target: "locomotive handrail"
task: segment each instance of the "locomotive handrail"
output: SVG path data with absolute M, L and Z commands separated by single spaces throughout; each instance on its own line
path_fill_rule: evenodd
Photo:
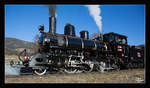
M 23 61 L 20 57 L 23 53 L 24 51 L 24 56 L 26 56 L 26 49 L 24 49 L 18 56 L 19 60 L 22 61 Z

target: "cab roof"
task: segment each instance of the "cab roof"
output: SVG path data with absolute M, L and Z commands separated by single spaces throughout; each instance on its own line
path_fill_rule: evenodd
M 127 38 L 127 36 L 116 33 L 112 32 L 104 34 L 104 36 L 107 35 L 111 35 L 109 34 L 120 36 L 118 37 L 122 37 Z

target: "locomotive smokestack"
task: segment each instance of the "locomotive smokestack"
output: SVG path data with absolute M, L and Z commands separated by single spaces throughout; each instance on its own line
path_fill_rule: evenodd
M 56 32 L 56 18 L 54 16 L 50 16 L 52 17 L 49 17 L 49 33 L 55 34 Z
M 50 5 L 49 8 L 50 17 L 49 18 L 49 33 L 55 34 L 56 32 L 56 9 L 57 9 L 56 5 Z

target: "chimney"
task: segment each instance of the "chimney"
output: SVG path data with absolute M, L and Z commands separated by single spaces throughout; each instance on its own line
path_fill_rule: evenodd
M 56 18 L 54 16 L 50 16 L 52 17 L 49 17 L 49 33 L 54 34 L 56 34 Z

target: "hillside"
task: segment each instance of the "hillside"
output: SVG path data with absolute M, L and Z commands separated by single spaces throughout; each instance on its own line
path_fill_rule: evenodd
M 19 55 L 17 54 L 25 49 L 28 49 L 26 50 L 30 53 L 34 51 L 30 48 L 33 48 L 34 44 L 35 43 L 21 40 L 14 38 L 5 38 L 5 54 L 8 55 Z
M 31 48 L 32 42 L 29 42 L 21 40 L 14 38 L 5 38 L 5 48 L 10 49 L 23 48 L 28 48 L 29 50 L 30 46 Z
M 145 47 L 145 45 L 143 44 L 139 45 L 137 46 L 139 47 Z

